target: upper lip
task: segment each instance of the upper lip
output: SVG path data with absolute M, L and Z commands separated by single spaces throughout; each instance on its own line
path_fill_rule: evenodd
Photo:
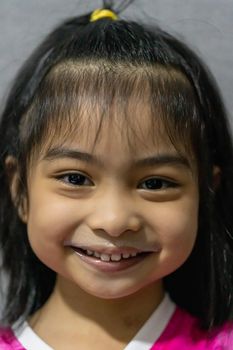
M 135 247 L 124 246 L 120 247 L 107 247 L 96 245 L 91 245 L 93 246 L 87 245 L 81 245 L 71 242 L 65 242 L 64 245 L 79 249 L 88 250 L 89 250 L 100 253 L 101 254 L 106 254 L 111 255 L 116 254 L 118 255 L 123 254 L 146 253 L 159 251 L 159 248 L 147 249 L 139 249 Z

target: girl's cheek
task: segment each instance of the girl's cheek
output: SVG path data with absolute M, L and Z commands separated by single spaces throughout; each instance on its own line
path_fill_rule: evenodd
M 170 270 L 170 264 L 179 267 L 188 257 L 190 255 L 196 240 L 198 227 L 198 203 L 190 201 L 181 204 L 177 203 L 171 203 L 165 207 L 159 209 L 153 218 L 152 215 L 150 221 L 151 225 L 149 229 L 153 230 L 154 239 L 158 240 L 162 247 L 161 261 L 166 261 L 169 265 Z
M 46 249 L 50 246 L 62 243 L 68 234 L 78 226 L 79 220 L 77 207 L 74 202 L 63 199 L 64 200 L 58 200 L 56 196 L 47 197 L 41 193 L 30 198 L 30 205 L 28 215 L 28 232 L 30 243 L 41 246 L 43 245 Z

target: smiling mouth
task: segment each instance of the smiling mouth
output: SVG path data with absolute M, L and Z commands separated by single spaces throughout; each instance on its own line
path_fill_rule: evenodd
M 98 252 L 93 250 L 81 248 L 80 247 L 70 246 L 70 247 L 84 263 L 99 271 L 110 274 L 113 273 L 122 272 L 144 261 L 148 257 L 155 252 L 142 252 L 138 251 L 128 252 L 113 252 L 108 254 L 105 252 Z
M 96 251 L 88 250 L 90 249 L 85 249 L 74 247 L 72 247 L 75 251 L 79 253 L 87 256 L 91 258 L 100 260 L 104 262 L 120 262 L 118 261 L 133 259 L 137 257 L 144 257 L 152 253 L 150 252 L 141 252 L 125 253 L 111 254 L 101 253 Z

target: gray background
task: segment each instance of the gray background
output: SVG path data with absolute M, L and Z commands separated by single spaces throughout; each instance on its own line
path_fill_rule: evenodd
M 233 0 L 136 0 L 121 16 L 149 22 L 156 22 L 165 29 L 185 39 L 200 54 L 210 67 L 221 89 L 233 124 L 233 94 L 232 90 L 233 80 Z M 74 16 L 99 7 L 103 2 L 95 0 L 80 1 L 76 0 L 0 0 L 0 98 L 2 106 L 11 81 L 19 67 L 32 50 L 50 29 L 67 17 Z

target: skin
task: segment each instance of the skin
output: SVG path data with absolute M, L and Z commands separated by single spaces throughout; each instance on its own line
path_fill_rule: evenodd
M 128 139 L 122 132 L 121 128 L 106 123 L 102 130 L 95 148 L 91 141 L 95 135 L 95 125 L 89 129 L 89 138 L 82 134 L 61 144 L 57 141 L 52 146 L 53 151 L 45 150 L 41 156 L 32 162 L 28 179 L 28 200 L 20 215 L 27 225 L 30 243 L 38 258 L 57 273 L 57 280 L 54 291 L 45 305 L 30 318 L 29 323 L 36 333 L 50 345 L 56 349 L 74 350 L 78 341 L 81 349 L 89 349 L 94 342 L 97 349 L 123 349 L 162 300 L 164 293 L 162 279 L 182 265 L 191 253 L 197 235 L 199 197 L 197 175 L 195 161 L 190 157 L 182 158 L 163 132 L 154 137 L 149 137 L 150 117 L 136 120 L 140 130 L 140 138 L 132 138 L 133 148 L 129 147 Z M 115 247 L 131 247 L 153 252 L 137 264 L 125 270 L 116 272 L 104 272 L 84 262 L 71 247 L 64 244 L 68 241 L 78 245 L 85 244 L 89 249 L 99 247 L 103 250 Z M 147 179 L 153 179 L 152 188 L 148 187 Z M 76 174 L 83 174 L 81 178 Z

